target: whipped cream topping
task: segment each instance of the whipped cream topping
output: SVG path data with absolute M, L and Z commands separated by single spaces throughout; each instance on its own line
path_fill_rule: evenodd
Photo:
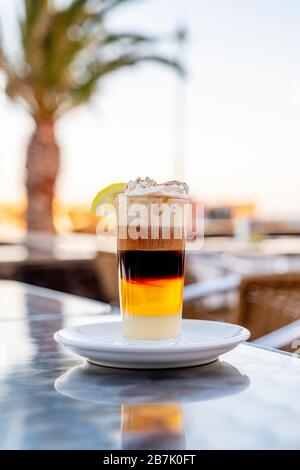
M 148 177 L 144 178 L 146 179 L 139 178 L 129 181 L 126 187 L 125 192 L 128 196 L 136 196 L 159 195 L 171 197 L 182 198 L 188 198 L 189 189 L 187 184 L 183 182 L 175 181 L 170 181 L 163 183 L 159 184 L 154 180 Z

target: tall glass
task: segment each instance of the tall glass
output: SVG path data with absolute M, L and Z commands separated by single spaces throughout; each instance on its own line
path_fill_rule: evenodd
M 184 206 L 187 202 L 187 198 L 172 197 L 160 195 L 126 196 L 122 195 L 119 200 L 118 237 L 119 283 L 123 330 L 123 337 L 136 340 L 167 340 L 179 337 L 181 329 L 181 324 L 184 278 L 185 248 L 184 213 Z

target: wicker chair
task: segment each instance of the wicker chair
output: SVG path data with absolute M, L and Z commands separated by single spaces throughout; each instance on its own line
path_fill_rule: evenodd
M 248 328 L 251 333 L 250 341 L 261 346 L 283 349 L 292 352 L 298 351 L 300 344 L 300 273 L 288 273 L 288 274 L 256 276 L 242 279 L 236 275 L 231 275 L 205 282 L 194 284 L 185 288 L 185 300 L 189 302 L 202 299 L 214 294 L 239 290 L 239 308 L 235 318 L 228 320 L 234 323 L 238 323 Z M 194 318 L 201 318 L 201 312 L 194 316 Z
M 249 277 L 242 280 L 240 286 L 240 299 L 238 323 L 248 328 L 251 332 L 251 341 L 255 340 L 278 330 L 300 319 L 300 273 L 290 273 L 286 274 L 280 274 Z M 260 340 L 255 342 L 261 344 Z
M 117 257 L 115 253 L 107 252 L 98 252 L 94 263 L 94 267 L 96 275 L 98 279 L 99 288 L 101 293 L 101 300 L 107 302 L 118 303 L 119 299 L 118 286 L 118 276 Z

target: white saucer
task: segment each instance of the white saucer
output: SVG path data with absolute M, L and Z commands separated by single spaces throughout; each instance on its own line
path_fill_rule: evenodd
M 121 322 L 113 322 L 89 324 L 63 329 L 55 333 L 54 339 L 68 350 L 86 359 L 92 363 L 104 366 L 134 369 L 157 369 L 187 367 L 205 364 L 215 361 L 220 355 L 231 350 L 249 338 L 250 334 L 248 330 L 240 326 L 226 323 L 197 320 L 182 320 L 182 336 L 177 344 L 164 344 L 153 342 L 142 344 L 130 344 L 122 337 L 121 328 Z

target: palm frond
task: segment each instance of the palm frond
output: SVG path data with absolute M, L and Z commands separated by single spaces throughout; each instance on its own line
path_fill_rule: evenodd
M 108 45 L 118 43 L 122 43 L 126 45 L 132 45 L 144 43 L 153 43 L 159 41 L 159 38 L 150 36 L 146 36 L 141 34 L 129 33 L 108 33 L 110 34 L 106 34 L 102 42 L 102 45 Z
M 82 13 L 83 9 L 83 7 L 85 7 L 89 1 L 90 0 L 73 0 L 70 5 L 66 7 L 63 11 L 66 20 L 69 24 L 75 20 L 77 15 Z
M 120 69 L 124 67 L 136 65 L 142 62 L 156 62 L 173 68 L 182 75 L 184 75 L 184 70 L 180 64 L 175 60 L 170 59 L 163 57 L 159 55 L 144 55 L 128 54 L 124 54 L 112 60 L 101 63 L 93 64 L 90 70 L 91 75 L 96 79 L 102 78 L 106 75 L 110 73 Z
M 43 3 L 47 8 L 37 10 L 40 14 L 37 23 L 32 24 L 31 29 L 28 30 L 28 20 L 27 15 L 33 16 L 29 9 L 28 11 L 22 23 L 24 57 L 31 70 L 29 79 L 37 102 L 43 113 L 53 113 L 57 105 L 56 103 L 57 99 L 56 95 L 59 91 L 56 86 L 66 81 L 66 75 L 68 75 L 68 68 L 76 55 L 88 45 L 83 41 L 75 41 L 71 40 L 68 34 L 69 28 L 73 25 L 80 25 L 81 22 L 88 17 L 88 12 L 84 9 L 89 0 L 74 0 L 67 7 L 61 10 L 57 10 L 49 8 L 49 2 Z M 36 0 L 28 0 L 31 6 Z M 65 59 L 60 60 L 61 56 Z
M 130 1 L 133 1 L 131 0 L 104 0 L 102 3 L 104 4 L 100 6 L 100 10 L 99 13 L 102 17 L 103 16 L 109 13 L 115 8 L 119 6 L 121 6 Z M 134 0 L 137 1 L 139 0 Z
M 134 66 L 143 62 L 155 62 L 172 68 L 183 77 L 186 74 L 183 68 L 176 60 L 172 60 L 158 55 L 144 55 L 139 56 L 126 54 L 118 57 L 118 58 L 101 63 L 94 63 L 89 66 L 89 78 L 84 82 L 74 87 L 69 98 L 73 106 L 77 106 L 89 100 L 92 95 L 95 91 L 100 80 L 109 74 L 110 74 L 126 67 Z
M 185 69 L 178 60 L 174 59 L 170 59 L 162 56 L 156 55 L 147 55 L 139 57 L 136 63 L 147 62 L 155 62 L 162 65 L 173 68 L 182 78 L 186 78 L 186 71 Z
M 20 21 L 22 55 L 17 65 L 9 61 L 4 52 L 0 42 L 0 66 L 5 72 L 7 80 L 7 94 L 13 99 L 19 97 L 27 103 L 31 113 L 35 118 L 48 117 L 56 118 L 69 109 L 89 100 L 95 91 L 101 79 L 125 67 L 131 67 L 143 62 L 155 62 L 171 67 L 183 76 L 184 72 L 180 64 L 176 61 L 155 53 L 151 45 L 161 38 L 132 32 L 113 32 L 106 28 L 105 15 L 118 6 L 124 5 L 131 0 L 72 0 L 64 7 L 56 8 L 53 0 L 24 0 L 24 13 Z
M 36 23 L 41 15 L 48 7 L 48 0 L 26 0 L 24 1 L 25 11 L 25 15 L 28 26 L 30 28 Z
M 67 7 L 62 10 L 55 10 L 48 7 L 51 2 L 44 0 L 26 0 L 27 7 L 25 17 L 22 22 L 21 26 L 22 30 L 22 39 L 25 56 L 30 65 L 35 59 L 37 54 L 39 55 L 40 50 L 47 52 L 52 42 L 56 42 L 60 48 L 61 42 L 64 38 L 68 38 L 68 29 L 73 25 L 80 25 L 82 17 L 88 17 L 85 7 L 89 0 L 73 0 Z
M 1 24 L 0 27 L 0 69 L 4 69 L 6 65 L 7 60 L 3 49 L 2 40 L 2 35 Z
M 25 14 L 24 19 L 22 23 L 22 36 L 23 44 L 27 47 L 28 43 L 31 39 L 34 34 L 35 30 L 40 28 L 41 24 L 40 20 L 45 13 L 48 9 L 48 0 L 25 0 L 24 2 L 25 10 Z

